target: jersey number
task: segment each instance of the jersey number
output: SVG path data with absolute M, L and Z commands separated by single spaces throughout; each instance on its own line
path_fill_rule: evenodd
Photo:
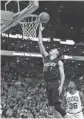
M 69 103 L 69 108 L 72 109 L 77 109 L 77 103 Z

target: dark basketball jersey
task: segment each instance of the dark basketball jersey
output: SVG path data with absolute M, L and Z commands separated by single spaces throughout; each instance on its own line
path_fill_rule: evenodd
M 49 54 L 48 56 L 44 57 L 44 66 L 43 70 L 44 74 L 44 80 L 46 81 L 55 80 L 53 79 L 58 80 L 59 78 L 59 68 L 58 63 L 59 59 L 57 58 L 56 58 L 52 60 L 50 60 Z

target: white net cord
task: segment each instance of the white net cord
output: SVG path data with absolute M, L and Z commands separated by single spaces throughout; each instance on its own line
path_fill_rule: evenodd
M 29 21 L 24 22 L 26 21 L 21 22 L 20 24 L 23 31 L 23 36 L 32 37 L 36 37 L 36 33 L 39 23 L 39 17 L 36 17 L 35 19 L 35 16 L 33 20 L 33 17 L 30 17 L 32 18 L 27 20 Z

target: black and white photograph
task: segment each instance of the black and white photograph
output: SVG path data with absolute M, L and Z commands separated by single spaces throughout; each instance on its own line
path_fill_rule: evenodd
M 39 0 L 0 0 L 1 7 L 0 12 L 0 33 L 1 41 L 0 58 L 1 62 L 0 75 L 0 90 L 1 88 L 0 95 L 0 117 L 6 119 L 4 118 L 12 119 L 21 118 L 19 119 L 28 118 L 44 118 L 67 119 L 84 119 L 84 1 L 72 1 L 54 0 L 50 1 L 44 0 L 45 1 Z

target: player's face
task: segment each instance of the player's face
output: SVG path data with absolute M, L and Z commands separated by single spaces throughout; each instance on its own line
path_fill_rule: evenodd
M 57 49 L 53 49 L 49 52 L 50 56 L 57 57 L 59 55 L 59 51 Z
M 69 86 L 69 90 L 73 92 L 73 94 L 75 90 L 76 92 L 76 86 L 74 82 L 70 82 Z

